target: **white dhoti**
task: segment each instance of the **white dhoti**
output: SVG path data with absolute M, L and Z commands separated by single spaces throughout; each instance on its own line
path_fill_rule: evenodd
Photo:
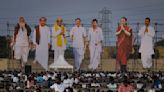
M 84 48 L 73 48 L 73 50 L 75 61 L 75 65 L 74 63 L 75 67 L 75 70 L 79 70 L 83 59 L 84 59 Z
M 143 27 L 139 30 L 139 34 L 141 37 L 141 43 L 139 51 L 141 54 L 141 59 L 143 66 L 143 68 L 151 68 L 152 64 L 152 55 L 154 54 L 153 43 L 153 38 L 155 34 L 155 33 L 154 29 L 150 26 L 148 28 L 148 32 L 145 32 L 146 27 L 145 26 Z
M 47 46 L 37 45 L 36 48 L 35 57 L 35 61 L 36 61 L 40 64 L 41 64 L 42 67 L 46 70 L 48 70 L 48 43 Z
M 61 68 L 68 68 L 73 69 L 73 66 L 68 63 L 64 58 L 64 51 L 66 50 L 62 49 L 56 49 L 54 52 L 54 62 L 48 67 L 55 69 L 55 70 Z
M 89 68 L 94 70 L 98 68 L 98 66 L 100 63 L 100 55 L 102 51 L 102 46 L 103 36 L 101 28 L 97 27 L 94 31 L 93 28 L 90 28 L 89 30 L 88 37 L 89 43 L 90 47 L 89 45 L 90 55 L 90 61 Z
M 28 58 L 29 48 L 28 46 L 15 46 L 14 51 L 14 58 L 20 60 L 21 58 L 23 62 L 26 63 Z
M 40 33 L 40 39 L 39 46 L 36 42 L 36 30 L 34 31 L 33 40 L 34 44 L 36 45 L 35 60 L 36 61 L 41 64 L 42 67 L 46 70 L 48 70 L 48 55 L 49 57 L 48 50 L 48 45 L 50 42 L 50 30 L 47 26 L 41 27 L 42 26 L 39 27 Z
M 152 55 L 148 55 L 148 54 L 141 53 L 141 58 L 142 64 L 144 68 L 151 68 L 152 64 Z
M 53 27 L 52 29 L 53 39 L 53 45 L 52 49 L 54 49 L 54 64 L 53 62 L 50 66 L 50 68 L 58 69 L 59 68 L 69 68 L 73 69 L 73 66 L 67 63 L 67 62 L 64 58 L 64 53 L 66 49 L 66 41 L 65 43 L 66 38 L 62 35 L 59 34 L 63 31 L 60 29 L 63 29 L 59 26 L 55 25 L 56 28 L 57 26 L 58 30 L 57 29 Z M 60 47 L 60 45 L 58 45 L 58 42 L 59 38 L 57 37 L 61 37 L 60 43 L 61 42 L 62 43 Z M 66 28 L 65 27 L 65 31 L 66 33 Z M 65 36 L 67 34 L 65 33 L 64 33 Z
M 80 27 L 75 26 L 75 27 L 72 28 L 70 32 L 70 35 L 72 39 L 72 43 L 74 56 L 75 60 L 74 64 L 75 66 L 75 71 L 78 71 L 80 68 L 82 61 L 84 58 L 84 54 L 85 50 L 84 49 L 85 46 L 84 41 L 86 40 L 84 40 L 86 37 L 86 29 L 85 28 L 80 26 Z
M 90 52 L 90 61 L 89 68 L 94 70 L 98 68 L 98 66 L 100 63 L 100 55 L 101 51 L 100 48 L 102 47 L 98 46 L 92 46 L 89 48 Z
M 18 34 L 17 33 L 15 44 L 13 50 L 14 48 L 14 58 L 20 60 L 24 61 L 21 63 L 25 62 L 23 63 L 26 63 L 28 59 L 29 49 L 29 43 L 27 34 L 27 30 L 25 28 L 24 31 L 21 29 L 19 29 Z
M 145 39 L 141 40 L 145 42 L 144 43 L 142 42 L 140 43 L 142 43 L 139 51 L 141 54 L 141 59 L 143 67 L 144 68 L 151 68 L 152 64 L 152 56 L 154 53 L 153 46 L 149 44 L 151 43 L 153 43 L 147 40 L 145 41 Z
M 54 52 L 54 62 L 58 59 L 60 55 L 63 55 L 64 57 L 64 51 L 66 51 L 62 48 L 57 48 L 59 49 L 55 49 Z
M 61 68 L 62 69 L 69 69 L 73 70 L 73 66 L 68 63 L 67 62 L 64 58 L 63 54 L 62 56 L 61 54 L 55 62 L 54 60 L 54 64 L 53 62 L 49 67 L 55 69 L 56 70 Z

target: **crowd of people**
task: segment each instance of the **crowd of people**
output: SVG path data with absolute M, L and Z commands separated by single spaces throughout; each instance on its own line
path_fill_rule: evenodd
M 98 71 L 100 72 L 92 71 L 85 71 L 70 73 L 72 72 L 52 72 L 46 71 L 48 72 L 32 73 L 28 74 L 28 75 L 18 71 L 0 71 L 0 89 L 4 89 L 10 92 L 16 92 L 26 90 L 33 90 L 38 92 L 42 92 L 47 89 L 48 90 L 44 92 L 163 92 L 164 82 L 164 72 L 148 72 L 150 73 L 145 72 L 139 73 L 141 72 L 129 72 L 122 74 L 124 73 L 108 72 L 104 72 Z

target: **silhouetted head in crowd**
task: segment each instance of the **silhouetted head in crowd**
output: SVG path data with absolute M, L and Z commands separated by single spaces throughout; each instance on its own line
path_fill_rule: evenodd
M 62 82 L 60 77 L 56 77 L 55 81 L 55 83 L 60 84 L 62 83 L 60 82 Z
M 123 83 L 126 88 L 129 84 L 129 81 L 127 76 L 124 76 L 123 79 Z

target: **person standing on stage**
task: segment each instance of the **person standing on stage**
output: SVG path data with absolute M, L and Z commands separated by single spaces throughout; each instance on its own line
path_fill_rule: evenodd
M 120 23 L 116 31 L 117 40 L 116 44 L 117 48 L 117 59 L 116 66 L 117 64 L 116 68 L 119 67 L 121 72 L 125 72 L 127 71 L 126 67 L 127 65 L 127 61 L 128 57 L 132 50 L 132 45 L 133 47 L 132 43 L 133 37 L 132 29 L 128 26 L 127 22 L 127 18 L 126 17 L 122 17 L 120 21 Z
M 148 17 L 146 18 L 145 19 L 145 24 L 139 31 L 139 35 L 141 38 L 141 42 L 139 51 L 141 54 L 141 59 L 143 66 L 143 68 L 148 69 L 150 69 L 152 65 L 152 55 L 154 54 L 153 45 L 153 38 L 155 34 L 155 31 L 153 27 L 151 26 L 150 25 L 150 18 Z
M 49 56 L 48 52 L 48 48 L 50 48 L 50 29 L 46 24 L 46 19 L 45 17 L 41 17 L 39 21 L 39 25 L 37 26 L 36 27 L 34 31 L 33 38 L 33 42 L 34 46 L 36 49 L 35 57 L 34 64 L 36 61 L 40 63 L 45 70 L 48 70 L 48 56 Z
M 86 29 L 85 28 L 81 26 L 81 20 L 82 19 L 78 18 L 76 19 L 75 20 L 75 26 L 71 29 L 70 34 L 70 35 L 72 42 L 73 50 L 75 61 L 75 71 L 78 71 L 80 68 L 80 64 L 81 66 L 82 61 L 84 58 L 84 54 L 86 47 Z
M 65 53 L 67 40 L 66 37 L 66 30 L 67 32 L 66 28 L 63 23 L 63 19 L 61 18 L 57 18 L 56 22 L 52 29 L 53 42 L 54 56 L 54 63 L 51 64 L 50 67 L 51 68 L 57 69 L 56 68 L 55 66 L 62 67 L 66 67 L 71 65 L 67 63 L 64 58 L 64 51 Z M 63 57 L 63 60 L 60 59 L 62 59 Z
M 30 29 L 29 25 L 27 25 L 25 20 L 24 17 L 20 17 L 19 19 L 19 23 L 15 26 L 14 36 L 13 39 L 13 43 L 12 41 L 11 46 L 14 46 L 14 58 L 18 60 L 21 60 L 21 67 L 23 68 L 28 59 L 29 49 L 29 37 L 31 33 L 31 27 Z
M 66 37 L 66 28 L 63 24 L 62 22 L 63 22 L 62 18 L 57 18 L 56 22 L 53 28 L 52 27 L 53 39 L 54 44 L 53 42 L 54 47 L 53 48 L 55 53 L 54 54 L 54 62 L 57 60 L 60 55 L 63 55 L 64 57 L 64 52 L 66 49 L 66 42 L 67 44 L 66 40 L 67 42 Z
M 93 19 L 92 22 L 92 26 L 93 27 L 89 28 L 88 38 L 89 44 L 90 57 L 90 61 L 89 68 L 93 70 L 97 69 L 99 64 L 100 64 L 100 56 L 102 55 L 100 55 L 102 51 L 102 47 L 103 35 L 102 30 L 99 26 L 98 28 L 98 23 L 97 19 Z

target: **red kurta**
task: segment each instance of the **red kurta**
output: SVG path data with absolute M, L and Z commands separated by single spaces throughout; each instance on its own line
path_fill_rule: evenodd
M 122 32 L 118 35 L 117 36 L 117 40 L 116 44 L 117 48 L 117 59 L 121 65 L 126 65 L 127 63 L 127 59 L 129 55 L 132 50 L 132 41 L 133 37 L 132 30 L 129 26 L 124 26 L 124 29 L 132 34 L 129 36 L 125 34 L 126 33 L 121 30 L 121 29 L 120 25 L 116 31 L 118 31 L 116 32 L 122 31 Z

